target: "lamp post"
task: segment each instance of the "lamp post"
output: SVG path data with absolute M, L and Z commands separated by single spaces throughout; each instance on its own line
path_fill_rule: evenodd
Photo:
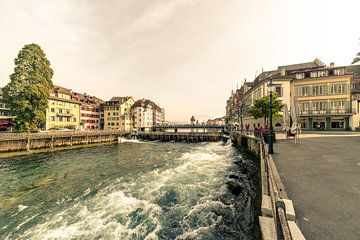
M 273 91 L 272 78 L 270 78 L 270 82 L 268 86 L 269 90 L 269 122 L 270 128 L 269 126 L 268 143 L 269 141 L 268 148 L 268 154 L 272 154 L 274 153 L 273 146 L 273 133 L 272 116 L 272 109 L 273 105 L 272 100 Z

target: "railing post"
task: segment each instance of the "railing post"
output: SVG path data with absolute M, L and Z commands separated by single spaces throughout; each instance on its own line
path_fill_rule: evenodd
M 30 135 L 30 131 L 28 131 L 27 136 L 27 143 L 26 147 L 28 152 L 30 151 L 30 140 L 31 142 Z

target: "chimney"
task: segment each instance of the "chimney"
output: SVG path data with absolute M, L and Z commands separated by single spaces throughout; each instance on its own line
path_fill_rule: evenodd
M 285 76 L 286 75 L 286 71 L 284 67 L 280 69 L 281 75 L 281 76 Z

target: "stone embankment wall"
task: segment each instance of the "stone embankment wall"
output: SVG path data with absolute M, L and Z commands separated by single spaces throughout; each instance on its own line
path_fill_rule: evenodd
M 82 145 L 100 143 L 110 142 L 117 141 L 119 136 L 125 135 L 118 131 L 80 131 L 78 132 L 65 132 L 43 133 L 29 133 L 31 134 L 23 133 L 18 134 L 16 133 L 0 134 L 0 152 L 28 151 L 32 150 L 41 149 L 50 149 L 64 147 L 69 147 L 78 145 Z
M 231 138 L 234 145 L 251 153 L 259 160 L 257 165 L 258 169 L 258 180 L 256 186 L 256 199 L 254 207 L 254 217 L 258 220 L 253 221 L 258 224 L 261 234 L 261 238 L 265 240 L 288 239 L 299 240 L 303 240 L 305 239 L 300 230 L 296 222 L 296 217 L 294 207 L 292 201 L 288 198 L 283 186 L 283 184 L 277 170 L 271 154 L 268 155 L 261 146 L 259 139 L 258 139 L 253 136 L 244 135 L 237 133 L 233 133 Z M 282 236 L 282 231 L 277 230 L 276 227 L 273 215 L 274 210 L 272 204 L 273 206 L 275 200 L 272 196 L 275 187 L 281 198 L 276 201 L 281 201 L 284 205 L 286 216 L 286 220 L 290 233 L 288 237 Z M 269 176 L 270 169 L 273 173 Z

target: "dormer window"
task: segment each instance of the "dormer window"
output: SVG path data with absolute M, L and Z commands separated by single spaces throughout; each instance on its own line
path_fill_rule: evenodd
M 321 71 L 311 72 L 310 75 L 311 78 L 325 77 L 328 76 L 328 72 L 327 70 L 323 70 Z
M 341 75 L 344 75 L 345 71 L 344 72 L 344 68 L 340 68 L 338 69 L 334 69 L 334 75 L 339 75 L 337 76 Z
M 305 77 L 304 73 L 297 73 L 295 76 L 296 79 L 304 79 L 304 75 Z

